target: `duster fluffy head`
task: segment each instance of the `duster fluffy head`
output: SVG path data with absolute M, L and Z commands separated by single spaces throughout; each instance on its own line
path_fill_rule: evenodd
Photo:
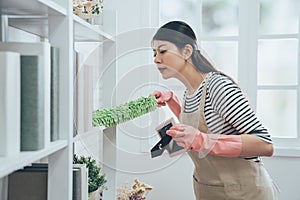
M 149 97 L 141 97 L 135 100 L 131 101 L 128 102 L 119 106 L 117 106 L 110 108 L 100 109 L 93 112 L 93 126 L 101 126 L 110 127 L 133 119 L 141 116 L 154 110 L 156 110 L 155 109 L 157 105 L 155 97 L 152 95 L 147 96 Z

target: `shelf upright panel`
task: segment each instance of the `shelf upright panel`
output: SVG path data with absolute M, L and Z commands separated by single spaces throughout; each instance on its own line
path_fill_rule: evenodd
M 103 107 L 111 107 L 116 105 L 116 94 L 115 87 L 117 83 L 117 58 L 116 60 L 117 53 L 116 49 L 117 49 L 116 37 L 117 29 L 117 16 L 115 11 L 108 12 L 103 12 L 103 30 L 115 36 L 112 40 L 105 40 L 103 43 L 103 72 L 101 76 L 101 80 L 104 85 L 102 95 L 103 93 Z M 104 194 L 103 195 L 105 199 L 115 199 L 116 197 L 117 183 L 116 178 L 117 178 L 116 174 L 118 166 L 117 165 L 117 125 L 103 130 L 103 171 L 107 176 L 107 184 L 108 190 L 104 190 Z
M 59 114 L 59 139 L 63 139 L 67 140 L 67 144 L 66 148 L 60 150 L 49 156 L 48 192 L 48 200 L 54 200 L 61 199 L 68 200 L 72 200 L 72 176 L 73 146 L 72 142 L 73 130 L 73 61 L 73 32 L 72 1 L 68 1 L 67 8 L 67 16 L 59 16 L 51 15 L 48 19 L 49 41 L 52 46 L 59 48 Z

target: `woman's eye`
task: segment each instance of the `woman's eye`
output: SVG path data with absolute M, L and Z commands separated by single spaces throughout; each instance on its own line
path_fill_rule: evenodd
M 162 50 L 158 51 L 159 54 L 163 54 L 167 52 L 167 50 Z M 156 57 L 157 56 L 157 52 L 154 52 L 153 57 Z

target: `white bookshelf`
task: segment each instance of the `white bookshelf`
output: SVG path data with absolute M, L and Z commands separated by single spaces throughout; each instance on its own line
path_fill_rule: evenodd
M 47 159 L 49 164 L 48 187 L 48 200 L 55 200 L 59 199 L 72 200 L 72 175 L 73 145 L 78 139 L 73 137 L 73 52 L 75 42 L 103 42 L 103 47 L 108 49 L 102 53 L 103 66 L 107 65 L 115 55 L 115 47 L 113 33 L 105 31 L 105 20 L 100 30 L 100 28 L 90 24 L 73 14 L 72 4 L 72 0 L 28 0 L 24 1 L 14 0 L 1 0 L 0 5 L 0 14 L 2 19 L 1 28 L 2 34 L 6 32 L 7 25 L 40 37 L 42 41 L 47 40 L 51 45 L 60 48 L 60 82 L 59 88 L 60 92 L 59 107 L 59 119 L 60 123 L 59 130 L 59 140 L 52 142 L 42 150 L 22 152 L 16 156 L 6 157 L 0 157 L 0 179 L 5 177 L 11 173 L 41 159 Z M 103 81 L 108 81 L 103 92 L 108 92 L 109 97 L 115 82 L 115 64 L 113 64 L 111 69 Z M 113 18 L 111 24 L 107 25 L 108 30 L 116 23 Z M 103 150 L 103 144 L 100 144 L 100 154 L 105 154 Z M 115 180 L 115 175 L 112 173 L 111 179 Z M 5 38 L 0 32 L 1 39 Z M 114 191 L 116 187 L 112 186 L 112 190 Z M 103 132 L 103 127 L 99 130 Z M 109 100 L 103 100 L 108 102 Z

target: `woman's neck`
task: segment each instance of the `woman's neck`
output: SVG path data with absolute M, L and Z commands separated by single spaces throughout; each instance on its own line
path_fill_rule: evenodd
M 206 74 L 201 73 L 197 70 L 195 68 L 193 65 L 189 64 L 189 65 L 185 67 L 183 71 L 181 71 L 179 76 L 177 77 L 179 81 L 181 81 L 185 86 L 188 90 L 188 93 L 191 94 L 192 94 L 197 90 L 204 79 Z

